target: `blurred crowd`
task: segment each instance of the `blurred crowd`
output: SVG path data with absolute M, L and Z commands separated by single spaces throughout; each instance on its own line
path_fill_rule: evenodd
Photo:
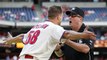
M 44 2 L 106 2 L 106 0 L 41 0 Z

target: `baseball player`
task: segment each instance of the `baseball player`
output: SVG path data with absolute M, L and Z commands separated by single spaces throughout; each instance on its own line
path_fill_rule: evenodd
M 95 39 L 95 36 L 97 36 L 93 33 L 86 30 L 82 33 L 80 33 L 73 31 L 69 31 L 62 29 L 64 28 L 60 26 L 60 25 L 62 18 L 63 15 L 62 10 L 60 6 L 53 6 L 49 8 L 48 14 L 48 18 L 49 20 L 45 22 L 39 23 L 33 27 L 30 31 L 25 34 L 24 35 L 22 42 L 24 43 L 24 46 L 19 56 L 20 57 L 19 60 L 49 60 L 50 57 L 52 53 L 55 49 L 56 45 L 61 42 L 61 38 L 65 38 L 67 41 L 67 39 L 74 40 L 81 38 L 84 38 L 89 39 L 87 38 Z M 18 35 L 16 40 L 16 38 L 9 40 L 6 41 L 7 44 L 9 42 L 10 43 L 14 41 L 15 42 L 16 42 L 20 41 L 23 35 L 19 35 L 19 37 Z M 17 40 L 18 39 L 20 40 Z

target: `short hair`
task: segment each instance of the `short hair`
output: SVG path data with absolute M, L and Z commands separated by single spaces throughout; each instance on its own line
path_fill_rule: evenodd
M 59 6 L 51 6 L 48 11 L 48 18 L 52 18 L 52 19 L 59 15 L 60 14 L 62 14 L 62 8 Z

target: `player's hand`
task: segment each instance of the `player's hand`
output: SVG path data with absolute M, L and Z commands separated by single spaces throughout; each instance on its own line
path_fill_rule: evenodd
M 84 33 L 83 38 L 89 39 L 96 40 L 96 36 L 93 32 L 87 31 L 83 32 L 83 35 Z
M 58 44 L 57 45 L 55 49 L 55 51 L 60 50 L 60 49 L 62 45 L 60 43 Z
M 86 27 L 83 33 L 86 35 L 82 36 L 87 39 L 97 40 L 96 39 L 96 35 L 92 32 L 88 31 L 88 27 Z
M 5 41 L 4 44 L 11 45 L 12 43 L 13 42 L 7 41 Z
M 25 34 L 20 34 L 15 37 L 23 37 L 24 35 Z
M 22 40 L 22 39 L 24 35 L 25 34 L 21 34 L 15 37 L 7 38 L 3 41 L 5 41 L 4 44 L 9 44 L 9 45 L 13 43 L 17 43 L 18 41 Z
M 13 38 L 7 38 L 3 40 L 4 42 L 4 44 L 9 45 L 13 44 L 12 43 L 10 40 Z

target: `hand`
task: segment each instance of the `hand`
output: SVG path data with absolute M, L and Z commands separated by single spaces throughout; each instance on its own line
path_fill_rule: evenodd
M 88 27 L 87 25 L 83 33 L 87 34 L 86 35 L 85 38 L 90 38 L 88 39 L 96 40 L 96 35 L 92 32 L 88 31 Z
M 87 30 L 82 33 L 86 34 L 82 37 L 88 39 L 96 40 L 96 35 L 94 33 Z
M 11 38 L 6 38 L 6 40 L 4 40 L 4 44 L 11 45 L 12 43 L 10 40 Z M 8 40 L 8 39 L 9 39 L 9 40 Z
M 55 51 L 60 50 L 60 49 L 62 45 L 58 44 L 57 45 L 55 49 Z
M 23 37 L 24 35 L 25 34 L 20 34 L 15 37 Z
M 13 43 L 16 43 L 21 41 L 24 35 L 25 34 L 19 34 L 19 35 L 15 37 L 7 38 L 3 41 L 5 41 L 4 44 L 9 44 L 9 45 Z
M 6 41 L 2 44 L 11 45 L 13 44 Z

